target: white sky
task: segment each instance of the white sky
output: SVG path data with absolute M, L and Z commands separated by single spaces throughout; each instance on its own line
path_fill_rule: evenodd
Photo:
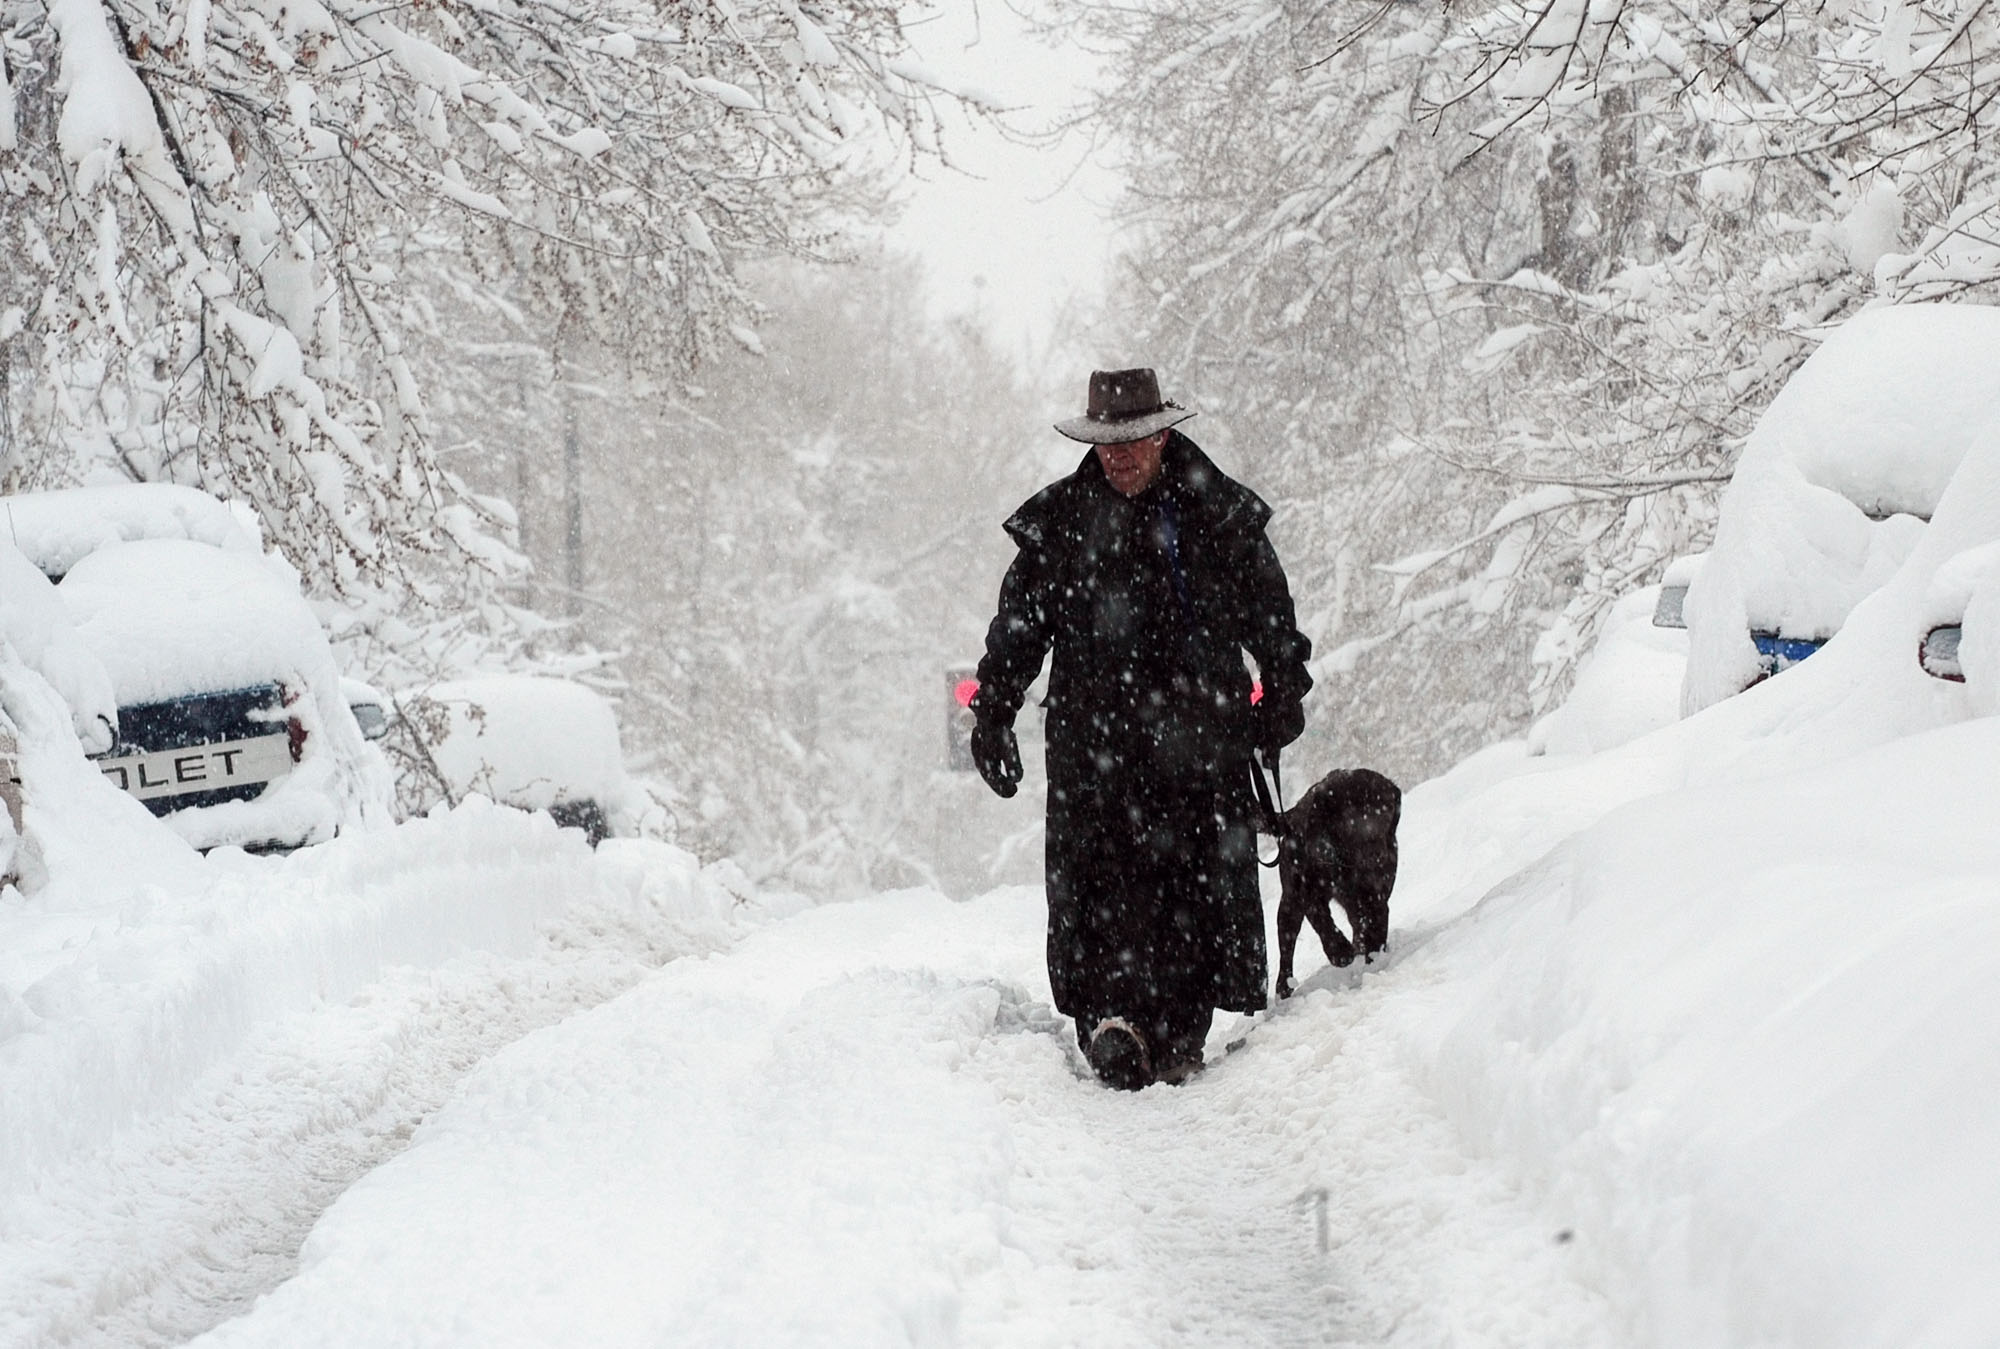
M 932 275 L 934 312 L 983 315 L 1001 349 L 1018 356 L 1029 370 L 1041 369 L 1057 341 L 1059 312 L 1072 299 L 1088 303 L 1102 294 L 1109 240 L 1107 212 L 1115 193 L 1115 177 L 1092 158 L 1084 136 L 1075 132 L 1053 145 L 1016 144 L 990 127 L 957 126 L 947 145 L 961 173 L 930 170 L 911 188 L 908 214 L 890 232 L 891 241 L 920 254 Z M 1073 48 L 1053 48 L 1030 36 L 1007 0 L 955 0 L 913 19 L 909 31 L 921 59 L 943 78 L 987 91 L 1011 107 L 1006 122 L 1020 131 L 1037 132 L 1057 123 L 1095 74 L 1093 58 Z

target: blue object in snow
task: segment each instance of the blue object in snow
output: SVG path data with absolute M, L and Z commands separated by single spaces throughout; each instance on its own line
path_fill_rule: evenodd
M 1826 639 L 1804 639 L 1783 637 L 1773 633 L 1753 632 L 1751 635 L 1766 674 L 1775 674 L 1801 662 L 1820 649 Z

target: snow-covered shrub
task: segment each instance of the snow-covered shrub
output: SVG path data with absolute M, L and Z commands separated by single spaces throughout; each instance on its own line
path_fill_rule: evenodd
M 0 643 L 10 649 L 14 657 L 47 680 L 68 705 L 77 737 L 86 751 L 95 753 L 110 749 L 116 730 L 116 698 L 107 672 L 75 632 L 67 609 L 46 577 L 12 544 L 0 539 Z
M 1617 601 L 1600 629 L 1594 647 L 1581 664 L 1567 700 L 1530 730 L 1528 744 L 1533 753 L 1590 754 L 1619 745 L 1678 719 L 1679 695 L 1687 658 L 1687 633 L 1681 628 L 1655 626 L 1654 616 L 1662 586 L 1647 586 Z

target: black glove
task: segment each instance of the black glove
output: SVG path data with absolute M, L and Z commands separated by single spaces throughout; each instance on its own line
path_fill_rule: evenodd
M 1023 775 L 1015 734 L 1011 726 L 982 719 L 976 722 L 971 734 L 970 747 L 974 763 L 984 781 L 994 793 L 1002 798 L 1010 798 L 1017 793 L 1017 785 Z
M 1263 751 L 1268 760 L 1275 760 L 1280 751 L 1299 737 L 1304 730 L 1305 720 L 1302 704 L 1295 700 L 1275 700 L 1266 695 L 1253 709 L 1253 733 L 1255 746 Z

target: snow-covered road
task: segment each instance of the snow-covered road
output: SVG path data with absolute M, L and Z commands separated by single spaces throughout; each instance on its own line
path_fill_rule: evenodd
M 1465 1157 L 1444 1120 L 1410 1084 L 1372 1014 L 1405 975 L 1391 969 L 1313 989 L 1275 1018 L 1219 1027 L 1210 1049 L 1222 1059 L 1190 1086 L 1122 1096 L 1082 1078 L 1066 1029 L 1049 1016 L 1040 968 L 1040 895 L 1012 889 L 964 905 L 916 892 L 808 911 L 769 926 L 726 954 L 669 964 L 619 998 L 524 1039 L 475 1071 L 408 1149 L 350 1190 L 318 1224 L 296 1278 L 200 1344 L 993 1344 L 998 1345 L 1605 1344 L 1603 1306 L 1569 1276 L 1573 1255 L 1495 1164 Z
M 110 885 L 96 907 L 66 911 L 33 905 L 0 911 L 0 1081 L 0 1346 L 177 1344 L 241 1312 L 295 1269 L 299 1245 L 328 1203 L 398 1150 L 478 1062 L 534 1030 L 615 996 L 669 959 L 729 945 L 753 917 L 726 892 L 697 878 L 691 858 L 650 844 L 618 844 L 596 854 L 535 818 L 486 807 L 277 859 L 217 858 L 203 883 L 176 873 L 173 892 L 128 862 L 131 894 Z
M 180 1107 L 125 1133 L 112 1148 L 46 1175 L 34 1199 L 21 1202 L 8 1227 L 40 1231 L 42 1238 L 7 1264 L 4 1289 L 21 1342 L 116 1346 L 178 1343 L 235 1315 L 294 1271 L 298 1245 L 324 1208 L 358 1178 L 405 1146 L 418 1122 L 444 1102 L 458 1079 L 491 1051 L 629 984 L 644 968 L 609 961 L 507 960 L 483 956 L 436 970 L 400 970 L 346 1004 L 283 1020 L 200 1084 Z
M 0 1345 L 404 1346 L 689 1345 L 1390 1345 L 1892 1349 L 1991 1345 L 2000 1329 L 2000 1183 L 1989 1161 L 2000 1134 L 2000 912 L 1991 800 L 2000 718 L 1951 723 L 1792 770 L 1770 737 L 1750 772 L 1723 757 L 1731 718 L 1775 717 L 1837 654 L 1616 755 L 1565 761 L 1502 746 L 1410 795 L 1389 962 L 1338 974 L 1303 950 L 1301 994 L 1269 1015 L 1217 1024 L 1208 1071 L 1184 1087 L 1114 1094 L 1081 1075 L 1067 1025 L 1048 1013 L 1039 891 L 1012 887 L 961 903 L 921 890 L 806 908 L 658 844 L 585 845 L 546 821 L 481 805 L 281 859 L 212 859 L 173 888 L 15 903 L 0 921 Z

